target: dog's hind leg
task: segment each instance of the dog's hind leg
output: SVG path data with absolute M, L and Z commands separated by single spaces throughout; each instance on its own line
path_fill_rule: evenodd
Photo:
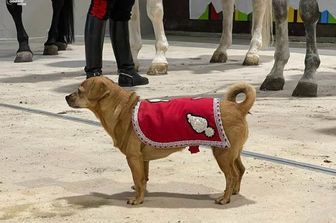
M 216 160 L 220 168 L 224 173 L 226 181 L 226 187 L 224 193 L 224 195 L 219 197 L 214 201 L 218 204 L 225 204 L 230 202 L 231 195 L 233 194 L 235 186 L 238 183 L 239 179 L 239 174 L 236 167 L 235 166 L 235 159 L 236 159 L 238 155 L 236 151 L 232 146 L 229 150 L 226 150 L 218 148 L 213 148 L 213 153 Z
M 146 184 L 149 180 L 149 161 L 144 161 L 144 166 L 145 176 Z
M 238 194 L 240 190 L 241 181 L 245 171 L 245 168 L 241 160 L 240 153 L 237 158 L 234 163 L 235 163 L 235 166 L 238 171 L 239 176 L 238 181 L 235 186 L 234 189 L 233 194 Z

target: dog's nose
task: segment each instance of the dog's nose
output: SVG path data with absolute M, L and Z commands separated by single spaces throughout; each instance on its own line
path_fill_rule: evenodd
M 70 96 L 68 94 L 66 97 L 65 95 L 65 99 L 68 103 L 69 101 Z

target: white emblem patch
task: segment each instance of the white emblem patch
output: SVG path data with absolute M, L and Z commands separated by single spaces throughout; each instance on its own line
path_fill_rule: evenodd
M 197 133 L 201 133 L 204 132 L 206 136 L 210 138 L 211 137 L 213 136 L 215 132 L 213 128 L 209 127 L 208 126 L 208 122 L 205 118 L 197 116 L 193 116 L 192 114 L 189 114 L 187 115 L 188 121 L 192 127 Z

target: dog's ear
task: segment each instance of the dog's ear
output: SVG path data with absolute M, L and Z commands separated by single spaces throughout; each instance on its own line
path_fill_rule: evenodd
M 87 96 L 88 99 L 94 101 L 98 101 L 104 98 L 110 94 L 110 91 L 107 86 L 103 81 L 99 80 L 94 80 L 96 81 L 92 81 L 92 83 L 89 89 Z

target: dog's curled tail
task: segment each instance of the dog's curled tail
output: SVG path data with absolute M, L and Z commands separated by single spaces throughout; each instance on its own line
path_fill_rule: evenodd
M 242 113 L 246 115 L 249 111 L 254 103 L 256 98 L 256 92 L 255 88 L 251 85 L 247 83 L 243 82 L 240 82 L 229 87 L 229 88 L 226 94 L 226 100 L 231 101 L 237 103 L 237 105 L 239 109 Z M 236 99 L 237 95 L 241 93 L 244 93 L 245 95 L 245 99 L 241 102 L 237 102 Z

